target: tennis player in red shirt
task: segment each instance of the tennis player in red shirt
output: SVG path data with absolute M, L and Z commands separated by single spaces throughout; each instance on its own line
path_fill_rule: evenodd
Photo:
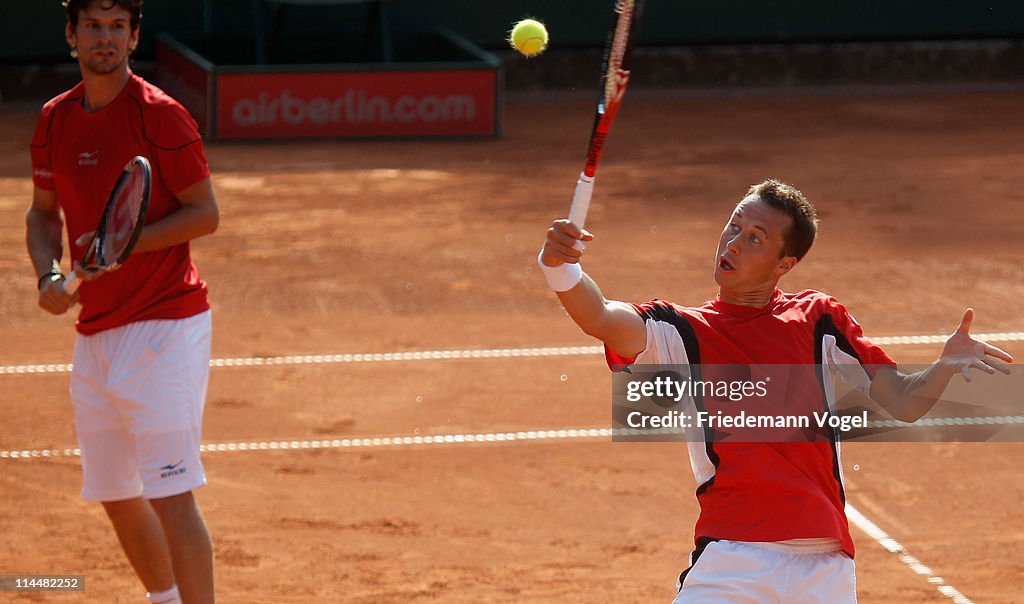
M 716 298 L 698 307 L 685 307 L 659 300 L 637 305 L 607 299 L 580 267 L 581 252 L 575 242 L 592 240 L 594 236 L 563 219 L 553 222 L 538 260 L 549 284 L 569 314 L 584 332 L 603 341 L 611 368 L 648 365 L 830 367 L 899 420 L 914 421 L 929 411 L 954 375 L 960 372 L 969 380 L 969 369 L 1009 373 L 1010 354 L 969 336 L 973 310 L 968 309 L 935 363 L 919 373 L 904 375 L 886 353 L 865 338 L 858 323 L 837 300 L 816 290 L 785 294 L 777 284 L 804 257 L 816 237 L 817 212 L 799 190 L 774 179 L 752 186 L 730 215 L 718 243 L 714 276 L 720 290 Z M 705 430 L 703 438 L 687 441 L 701 511 L 695 527 L 695 548 L 688 568 L 678 577 L 676 602 L 755 603 L 771 602 L 844 604 L 856 602 L 854 547 L 845 513 L 845 496 L 838 438 L 834 431 L 825 439 L 803 442 L 716 442 L 714 430 Z M 815 377 L 785 391 L 784 403 L 806 410 L 808 403 L 835 409 L 834 395 L 824 375 L 820 386 Z
M 67 0 L 66 37 L 79 64 L 83 82 L 44 104 L 31 145 L 34 191 L 27 219 L 27 247 L 38 278 L 39 306 L 57 316 L 80 302 L 70 390 L 83 466 L 83 498 L 103 503 L 124 551 L 154 603 L 203 603 L 215 601 L 211 539 L 191 491 L 207 482 L 199 457 L 201 426 L 209 371 L 211 324 L 206 287 L 190 257 L 189 241 L 217 230 L 219 215 L 202 142 L 193 119 L 175 100 L 131 72 L 128 59 L 138 43 L 142 0 Z M 133 255 L 118 270 L 102 273 L 83 271 L 79 265 L 120 168 L 134 155 L 148 156 L 154 171 L 148 219 Z M 84 282 L 72 296 L 64 292 L 60 261 L 63 255 L 62 232 L 65 220 L 72 263 Z

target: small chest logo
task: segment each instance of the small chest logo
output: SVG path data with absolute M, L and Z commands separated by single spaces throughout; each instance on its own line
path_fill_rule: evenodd
M 94 151 L 88 152 L 83 152 L 78 154 L 78 165 L 83 166 L 93 166 L 98 165 L 98 161 L 97 157 L 98 153 L 98 150 Z

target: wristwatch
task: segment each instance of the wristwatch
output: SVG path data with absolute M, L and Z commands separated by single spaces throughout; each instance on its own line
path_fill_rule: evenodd
M 41 290 L 45 281 L 52 281 L 59 280 L 65 276 L 59 271 L 55 270 L 52 270 L 47 273 L 41 276 L 38 281 L 37 289 Z

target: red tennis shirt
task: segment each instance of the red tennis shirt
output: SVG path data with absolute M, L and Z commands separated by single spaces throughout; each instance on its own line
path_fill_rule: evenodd
M 65 217 L 72 258 L 80 261 L 86 249 L 73 244 L 80 235 L 96 228 L 105 203 L 121 169 L 135 155 L 144 155 L 152 162 L 153 180 L 146 224 L 160 220 L 181 207 L 174 194 L 210 176 L 209 169 L 195 121 L 177 101 L 134 74 L 115 99 L 101 110 L 89 113 L 83 109 L 84 83 L 79 85 L 44 104 L 31 145 L 34 185 L 54 192 Z M 91 282 L 83 282 L 80 289 L 81 310 L 76 324 L 78 332 L 87 335 L 141 320 L 186 318 L 209 309 L 206 286 L 191 258 L 188 242 L 156 251 L 133 254 L 121 268 Z
M 865 338 L 860 327 L 843 306 L 829 295 L 810 290 L 790 295 L 777 289 L 767 306 L 760 308 L 732 305 L 717 299 L 694 309 L 658 300 L 633 306 L 646 323 L 648 347 L 634 359 L 625 359 L 606 349 L 609 365 L 618 370 L 627 365 L 772 365 L 831 366 L 842 373 L 842 378 L 866 394 L 879 365 L 896 365 L 886 353 Z M 696 543 L 722 539 L 738 541 L 765 542 L 812 538 L 835 538 L 846 554 L 854 556 L 854 547 L 845 513 L 845 497 L 838 436 L 835 431 L 819 442 L 716 442 L 713 431 L 704 430 L 704 442 L 687 442 L 693 471 L 698 483 L 697 496 L 701 511 L 694 530 Z M 830 381 L 813 379 L 785 390 L 786 404 L 824 409 L 835 403 Z

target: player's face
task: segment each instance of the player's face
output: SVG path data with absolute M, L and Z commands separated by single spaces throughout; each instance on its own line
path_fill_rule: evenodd
M 797 262 L 794 257 L 781 257 L 784 246 L 784 234 L 792 223 L 792 218 L 786 213 L 769 205 L 754 194 L 746 198 L 739 203 L 730 217 L 720 238 L 716 256 L 715 279 L 719 286 L 739 291 L 757 290 L 773 284 Z
M 69 44 L 77 48 L 80 65 L 95 74 L 109 74 L 124 68 L 130 54 L 138 44 L 138 29 L 131 29 L 131 13 L 115 4 L 108 5 L 103 2 L 93 2 L 80 11 L 77 27 L 72 31 L 69 23 L 66 33 Z

